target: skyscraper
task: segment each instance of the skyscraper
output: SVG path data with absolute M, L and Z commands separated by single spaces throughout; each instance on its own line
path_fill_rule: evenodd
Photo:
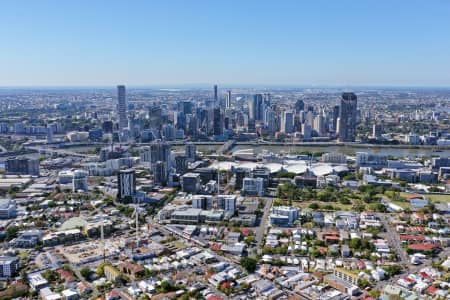
M 317 115 L 314 119 L 314 125 L 313 127 L 316 132 L 321 136 L 325 135 L 325 120 L 323 116 L 321 115 Z
M 161 106 L 154 104 L 149 109 L 149 116 L 148 121 L 150 128 L 155 129 L 159 129 L 161 125 L 162 121 L 162 110 Z
M 225 106 L 227 109 L 231 108 L 231 91 L 229 90 L 228 89 L 227 94 Z
M 136 190 L 136 187 L 135 172 L 132 168 L 127 170 L 123 170 L 119 171 L 118 178 L 118 197 L 121 201 L 122 200 L 126 197 L 131 197 L 135 194 Z
M 344 142 L 354 142 L 356 137 L 356 128 L 357 106 L 357 97 L 354 93 L 348 92 L 344 92 L 342 95 L 339 112 L 339 141 Z
M 185 147 L 185 154 L 189 162 L 194 162 L 196 159 L 196 146 L 195 144 L 191 142 L 192 143 L 187 143 Z
M 127 118 L 127 113 L 126 94 L 126 90 L 124 85 L 118 85 L 117 87 L 118 97 L 118 101 L 119 121 L 119 130 L 122 131 L 123 129 L 127 127 L 128 123 Z
M 149 148 L 150 152 L 150 161 L 152 164 L 158 162 L 156 161 L 161 161 L 167 163 L 171 162 L 170 161 L 170 157 L 171 153 L 170 144 L 167 143 L 162 141 L 155 141 L 150 144 Z
M 274 133 L 276 129 L 275 117 L 275 113 L 270 107 L 265 110 L 264 123 L 267 127 L 268 131 L 272 134 Z
M 215 107 L 213 111 L 213 131 L 214 135 L 219 135 L 223 134 L 223 128 L 221 111 L 219 107 Z
M 293 131 L 293 121 L 294 123 L 293 116 L 293 112 L 291 111 L 285 111 L 283 113 L 281 125 L 281 132 L 288 133 L 292 133 Z
M 298 99 L 295 104 L 295 109 L 298 114 L 300 111 L 304 111 L 305 105 L 304 106 L 304 101 L 300 99 Z
M 261 94 L 255 94 L 253 97 L 254 106 L 254 110 L 255 120 L 260 121 L 264 120 L 263 119 L 264 110 L 263 95 Z
M 72 182 L 73 188 L 73 192 L 82 191 L 87 192 L 88 190 L 88 181 L 87 183 L 88 177 L 88 172 L 87 172 L 83 170 L 75 170 L 73 174 L 73 178 Z
M 152 168 L 151 166 L 153 176 L 154 184 L 157 185 L 166 186 L 168 178 L 168 171 L 167 164 L 161 161 L 157 161 L 156 163 L 152 164 Z
M 214 85 L 214 106 L 218 105 L 218 89 L 217 85 Z
M 378 139 L 381 138 L 382 134 L 383 128 L 382 124 L 373 124 L 372 138 Z
M 337 132 L 338 125 L 337 121 L 338 123 L 339 115 L 339 105 L 337 105 L 333 107 L 333 128 L 334 132 Z

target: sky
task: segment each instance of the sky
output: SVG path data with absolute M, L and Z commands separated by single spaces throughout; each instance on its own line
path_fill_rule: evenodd
M 107 86 L 121 84 L 132 86 L 165 86 L 207 85 L 328 86 L 435 86 L 450 87 L 450 1 L 378 0 L 331 1 L 271 0 L 171 0 L 151 1 L 79 0 L 75 1 L 47 0 L 32 1 L 20 0 L 0 0 L 0 86 Z

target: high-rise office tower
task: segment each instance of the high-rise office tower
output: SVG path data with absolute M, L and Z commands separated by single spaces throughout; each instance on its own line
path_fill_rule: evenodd
M 186 114 L 192 114 L 193 112 L 193 103 L 190 101 L 180 101 L 178 104 L 178 110 L 183 113 Z
M 127 111 L 126 94 L 126 90 L 124 85 L 118 85 L 117 87 L 118 97 L 118 101 L 119 121 L 119 130 L 121 131 L 125 128 L 126 128 L 128 124 L 127 117 Z
M 150 161 L 152 164 L 158 162 L 156 161 L 161 161 L 167 163 L 171 162 L 170 161 L 170 156 L 171 152 L 170 148 L 170 144 L 160 141 L 155 141 L 150 144 Z
M 295 104 L 295 109 L 296 113 L 299 113 L 300 111 L 304 111 L 305 107 L 304 101 L 300 99 L 298 99 Z
M 302 126 L 302 132 L 303 138 L 304 140 L 308 140 L 311 139 L 312 134 L 312 130 L 311 126 L 305 123 Z
M 73 174 L 73 178 L 72 182 L 73 188 L 73 192 L 81 191 L 86 192 L 88 191 L 88 181 L 87 183 L 88 177 L 88 172 L 87 172 L 83 170 L 75 170 Z
M 281 125 L 281 132 L 288 133 L 292 133 L 293 131 L 293 123 L 294 121 L 293 116 L 293 112 L 291 111 L 284 111 L 283 113 Z
M 232 108 L 231 107 L 231 92 L 229 89 L 227 92 L 226 102 L 225 105 L 226 109 Z
M 102 129 L 104 133 L 112 133 L 113 131 L 113 122 L 109 120 L 102 122 Z
M 354 93 L 348 92 L 343 92 L 340 105 L 339 124 L 339 141 L 344 142 L 354 142 L 356 137 L 357 109 L 357 97 Z
M 217 85 L 214 85 L 214 106 L 217 106 L 218 104 L 218 89 Z
M 264 104 L 265 108 L 270 107 L 271 105 L 271 94 L 269 93 L 265 93 L 264 96 Z
M 123 170 L 119 171 L 118 178 L 118 197 L 121 201 L 122 200 L 126 197 L 131 197 L 135 194 L 136 190 L 136 186 L 135 171 L 132 169 L 126 169 L 128 170 Z
M 256 94 L 253 96 L 254 108 L 254 119 L 258 121 L 263 121 L 264 107 L 263 95 L 261 94 Z
M 275 112 L 270 108 L 268 108 L 265 110 L 264 123 L 267 127 L 268 131 L 272 134 L 275 133 L 276 129 Z
M 325 118 L 321 115 L 317 115 L 314 119 L 314 125 L 313 127 L 316 132 L 321 136 L 325 135 Z
M 372 138 L 378 139 L 381 138 L 382 134 L 383 128 L 382 124 L 373 124 Z
M 338 125 L 339 113 L 339 105 L 337 105 L 333 107 L 333 128 L 334 132 L 337 132 Z
M 38 159 L 23 157 L 14 157 L 6 159 L 5 164 L 5 168 L 6 174 L 21 175 L 27 175 L 40 176 L 40 162 Z
M 48 124 L 46 129 L 47 131 L 47 143 L 53 143 L 53 134 L 54 132 L 52 127 L 49 127 Z
M 184 155 L 177 155 L 175 158 L 175 169 L 177 174 L 181 174 L 182 175 L 186 173 L 188 168 L 188 164 L 187 157 Z
M 185 154 L 189 162 L 194 162 L 196 159 L 196 145 L 193 143 L 187 143 L 185 147 Z
M 313 112 L 312 111 L 308 111 L 305 116 L 305 123 L 311 126 L 312 128 L 314 125 L 314 118 L 315 116 Z
M 148 121 L 150 128 L 155 129 L 160 128 L 162 121 L 162 109 L 160 106 L 156 105 L 152 105 L 149 109 L 149 117 Z
M 161 161 L 157 161 L 156 163 L 152 164 L 152 171 L 154 183 L 156 185 L 166 186 L 168 178 L 168 171 L 167 164 Z
M 254 100 L 252 99 L 248 101 L 248 116 L 250 120 L 254 120 L 255 118 L 255 107 Z
M 219 107 L 215 107 L 213 111 L 213 131 L 214 135 L 219 135 L 223 134 L 223 128 L 221 111 Z

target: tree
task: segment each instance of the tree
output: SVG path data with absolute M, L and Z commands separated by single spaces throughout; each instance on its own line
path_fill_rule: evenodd
M 104 275 L 104 268 L 107 264 L 108 266 L 108 263 L 104 262 L 102 263 L 101 263 L 98 267 L 96 271 L 96 273 L 99 277 L 103 277 Z
M 80 274 L 87 280 L 89 280 L 90 277 L 93 272 L 93 271 L 88 268 L 83 268 L 80 270 Z
M 400 273 L 402 269 L 401 266 L 397 265 L 388 265 L 390 266 L 385 266 L 381 268 L 387 273 L 388 277 L 391 277 Z
M 240 261 L 241 266 L 245 268 L 246 269 L 248 273 L 254 273 L 254 272 L 256 269 L 257 262 L 255 259 L 247 257 L 242 257 Z
M 311 203 L 308 207 L 311 209 L 315 210 L 319 209 L 319 204 L 314 202 L 315 203 Z
M 358 238 L 354 238 L 349 241 L 349 247 L 356 250 L 360 250 L 362 245 L 361 241 L 362 240 Z
M 251 236 L 249 236 L 245 238 L 244 241 L 246 244 L 248 248 L 252 243 L 253 242 L 255 241 L 255 237 Z
M 365 278 L 361 278 L 359 279 L 358 280 L 358 284 L 357 282 L 358 288 L 359 286 L 362 290 L 363 289 L 370 286 L 370 282 Z
M 5 232 L 6 236 L 6 240 L 9 241 L 17 237 L 18 233 L 20 229 L 18 226 L 11 226 L 7 228 Z
M 58 273 L 55 272 L 57 271 L 51 270 L 47 270 L 43 272 L 42 275 L 48 282 L 53 282 L 57 280 L 58 278 Z

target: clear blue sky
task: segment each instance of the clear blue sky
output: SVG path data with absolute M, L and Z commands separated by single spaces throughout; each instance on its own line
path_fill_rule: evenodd
M 0 5 L 0 86 L 46 86 L 113 85 L 120 84 L 153 86 L 157 85 L 208 84 L 231 85 L 235 84 L 284 85 L 330 85 L 353 86 L 363 85 L 450 86 L 450 1 L 375 0 L 333 1 L 270 0 L 239 0 L 121 1 L 107 0 L 45 1 L 1 0 Z

